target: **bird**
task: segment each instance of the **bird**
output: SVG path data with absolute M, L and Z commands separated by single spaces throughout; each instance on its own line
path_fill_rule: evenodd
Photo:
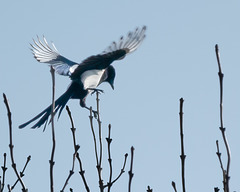
M 89 110 L 91 109 L 86 105 L 86 99 L 89 94 L 94 92 L 99 91 L 103 92 L 103 90 L 97 88 L 101 83 L 106 82 L 114 89 L 114 82 L 116 74 L 115 68 L 112 66 L 112 62 L 123 59 L 127 55 L 135 51 L 140 45 L 146 37 L 146 26 L 138 27 L 134 30 L 129 32 L 126 36 L 121 36 L 118 42 L 113 41 L 102 53 L 88 57 L 80 63 L 74 62 L 61 55 L 52 41 L 50 45 L 44 35 L 42 41 L 37 35 L 37 40 L 33 39 L 33 43 L 30 43 L 32 53 L 34 57 L 38 62 L 42 63 L 46 63 L 50 65 L 55 71 L 58 75 L 68 76 L 71 80 L 71 82 L 67 89 L 59 98 L 55 100 L 55 105 L 54 114 L 58 113 L 58 118 L 59 118 L 63 109 L 67 103 L 69 99 L 80 99 L 80 106 Z M 25 123 L 19 125 L 19 128 L 23 128 L 35 121 L 38 120 L 31 128 L 38 128 L 45 124 L 44 129 L 45 130 L 48 121 L 50 124 L 49 116 L 51 116 L 52 105 L 50 105 L 40 113 Z

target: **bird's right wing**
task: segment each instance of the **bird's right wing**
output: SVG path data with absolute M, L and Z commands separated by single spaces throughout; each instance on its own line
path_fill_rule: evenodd
M 135 31 L 132 31 L 128 33 L 125 37 L 123 36 L 119 38 L 121 39 L 117 42 L 112 42 L 112 44 L 105 49 L 102 54 L 105 54 L 110 53 L 119 50 L 125 50 L 127 55 L 128 54 L 134 52 L 141 44 L 145 38 L 146 37 L 145 32 L 147 28 L 146 27 L 146 26 L 141 27 L 143 28 L 136 28 Z M 122 59 L 125 57 L 122 57 L 118 59 Z
M 43 41 L 40 40 L 38 36 L 37 39 L 39 40 L 35 41 L 33 38 L 33 44 L 30 44 L 32 48 L 32 52 L 36 60 L 43 63 L 49 63 L 55 69 L 56 73 L 60 74 L 61 75 L 70 76 L 71 74 L 71 72 L 70 72 L 72 68 L 76 68 L 79 64 L 68 59 L 59 54 L 59 53 L 54 44 L 52 43 L 51 42 L 52 46 L 50 46 L 44 36 L 43 37 Z

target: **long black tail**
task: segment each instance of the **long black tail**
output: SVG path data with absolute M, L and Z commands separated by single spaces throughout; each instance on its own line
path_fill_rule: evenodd
M 72 96 L 74 93 L 76 89 L 76 83 L 72 83 L 64 94 L 59 97 L 55 102 L 55 115 L 59 109 L 59 113 L 58 118 L 59 118 L 64 107 L 68 101 Z M 51 114 L 52 105 L 50 105 L 44 110 L 36 116 L 30 120 L 23 124 L 19 126 L 19 128 L 23 128 L 32 122 L 40 118 L 41 118 L 36 124 L 31 127 L 34 128 L 38 128 L 45 124 L 44 130 L 45 130 L 48 119 Z

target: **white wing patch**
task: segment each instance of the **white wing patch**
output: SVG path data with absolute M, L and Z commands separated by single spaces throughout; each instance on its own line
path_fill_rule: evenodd
M 105 69 L 103 70 L 89 70 L 84 72 L 81 76 L 81 82 L 83 83 L 84 89 L 92 88 L 96 88 L 98 86 L 102 76 L 105 70 Z

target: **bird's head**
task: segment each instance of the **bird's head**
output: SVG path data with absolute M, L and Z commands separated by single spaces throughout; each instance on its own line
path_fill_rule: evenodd
M 105 82 L 108 82 L 112 88 L 113 90 L 114 88 L 114 81 L 116 74 L 114 67 L 111 65 L 106 69 L 107 71 L 106 70 L 107 74 L 107 80 L 106 78 Z

